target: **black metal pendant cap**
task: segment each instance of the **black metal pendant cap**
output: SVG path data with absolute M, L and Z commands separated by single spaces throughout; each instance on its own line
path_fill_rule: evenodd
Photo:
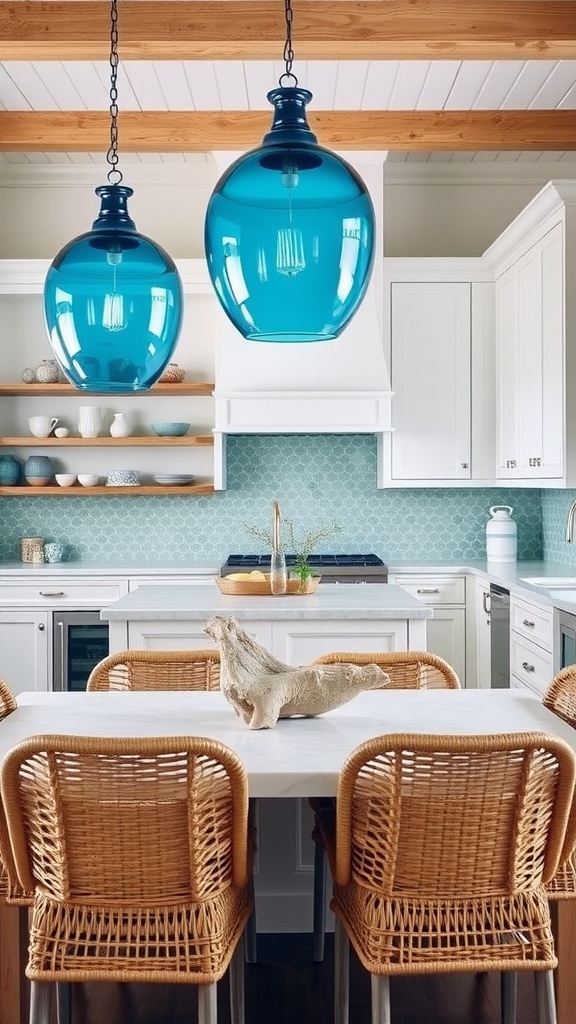
M 267 99 L 274 107 L 273 123 L 271 129 L 264 137 L 262 145 L 277 145 L 295 143 L 306 143 L 315 146 L 318 142 L 316 135 L 311 130 L 307 121 L 305 108 L 312 98 L 312 93 L 308 90 L 296 87 L 287 87 L 279 86 L 267 94 Z
M 125 231 L 136 231 L 136 226 L 128 212 L 127 201 L 133 194 L 133 189 L 127 186 L 107 184 L 96 188 L 95 192 L 101 200 L 101 207 L 98 216 L 92 226 L 92 230 L 112 229 L 114 230 L 121 229 Z

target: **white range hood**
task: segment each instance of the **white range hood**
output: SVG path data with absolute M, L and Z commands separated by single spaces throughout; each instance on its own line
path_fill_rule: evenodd
M 218 311 L 215 397 L 215 432 L 223 434 L 250 433 L 266 434 L 285 433 L 380 433 L 391 430 L 391 393 L 382 337 L 382 260 L 377 257 L 373 276 L 362 304 L 355 316 L 337 339 L 328 342 L 279 344 L 246 341 L 233 326 L 222 311 Z M 358 169 L 371 193 L 376 213 L 376 253 L 382 253 L 383 153 L 368 164 L 354 158 L 359 154 L 342 154 Z

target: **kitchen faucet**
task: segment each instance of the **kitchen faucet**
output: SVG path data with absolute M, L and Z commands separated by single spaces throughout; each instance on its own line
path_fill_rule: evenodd
M 574 501 L 571 506 L 568 513 L 566 525 L 565 540 L 569 543 L 573 542 L 574 538 L 574 534 L 576 514 L 576 501 Z

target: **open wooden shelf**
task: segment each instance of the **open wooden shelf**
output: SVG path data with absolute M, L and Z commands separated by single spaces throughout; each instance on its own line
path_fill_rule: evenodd
M 211 396 L 215 386 L 213 382 L 185 382 L 170 384 L 157 384 L 147 391 L 105 392 L 89 392 L 74 388 L 71 384 L 61 383 L 52 384 L 15 382 L 11 383 L 0 383 L 0 395 L 25 396 L 30 397 L 35 395 L 72 396 L 88 399 L 91 395 L 104 394 L 108 397 L 136 397 L 145 395 L 152 396 Z
M 63 497 L 80 496 L 89 497 L 98 495 L 105 496 L 124 496 L 212 494 L 214 490 L 213 484 L 205 483 L 183 485 L 159 485 L 155 484 L 132 486 L 113 486 L 99 485 L 91 487 L 85 487 L 76 483 L 70 487 L 61 487 L 57 485 L 35 486 L 25 484 L 18 486 L 0 486 L 0 496 L 26 497 L 31 496 L 56 496 Z
M 0 437 L 0 447 L 118 447 L 179 446 L 183 447 L 206 446 L 214 446 L 214 440 L 213 435 L 159 436 L 154 434 L 144 436 L 131 436 L 119 438 L 108 436 L 99 436 L 94 438 L 72 437 L 61 438 L 28 436 L 22 437 Z

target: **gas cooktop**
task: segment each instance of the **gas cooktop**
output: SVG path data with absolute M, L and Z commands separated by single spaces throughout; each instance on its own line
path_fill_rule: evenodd
M 344 554 L 340 555 L 322 554 L 312 554 L 307 557 L 309 565 L 320 572 L 323 582 L 387 582 L 387 567 L 383 560 L 374 554 Z M 224 576 L 234 572 L 256 569 L 269 570 L 271 558 L 270 554 L 264 555 L 246 555 L 234 554 L 229 556 L 220 573 Z M 286 562 L 288 569 L 296 563 L 296 555 L 286 554 Z

